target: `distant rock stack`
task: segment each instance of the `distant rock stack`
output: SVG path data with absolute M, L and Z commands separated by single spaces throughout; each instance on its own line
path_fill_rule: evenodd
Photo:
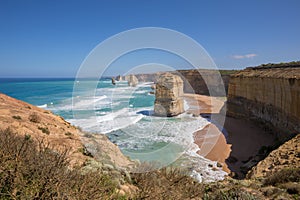
M 165 116 L 170 117 L 178 115 L 184 112 L 183 95 L 183 81 L 179 76 L 171 74 L 172 73 L 165 73 L 167 74 L 162 74 L 159 78 L 156 84 L 155 101 L 154 110 L 154 114 L 158 116 Z
M 122 81 L 123 79 L 121 75 L 119 75 L 116 77 L 116 81 Z
M 116 81 L 114 77 L 112 77 L 111 80 L 113 85 L 116 85 Z
M 136 87 L 137 83 L 138 85 L 138 80 L 136 76 L 131 74 L 132 75 L 130 75 L 127 77 L 128 85 L 132 87 Z

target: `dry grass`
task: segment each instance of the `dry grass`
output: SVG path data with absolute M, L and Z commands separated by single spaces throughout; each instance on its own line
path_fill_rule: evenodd
M 186 173 L 176 168 L 162 168 L 164 169 L 142 173 L 136 173 L 132 174 L 132 179 L 136 186 L 140 188 L 140 192 L 137 196 L 138 199 L 189 199 L 196 198 L 201 196 L 202 190 L 201 184 L 197 182 L 186 174 Z
M 158 199 L 209 199 L 223 200 L 240 199 L 244 200 L 265 199 L 295 199 L 299 198 L 300 185 L 299 187 L 300 169 L 285 169 L 274 174 L 268 177 L 262 182 L 259 180 L 234 180 L 229 178 L 226 181 L 204 184 L 199 183 L 188 175 L 187 172 L 173 167 L 167 167 L 157 170 L 157 164 L 143 164 L 128 178 L 128 182 L 132 182 L 139 190 L 135 196 L 127 196 L 119 197 L 117 191 L 118 185 L 113 174 L 117 171 L 105 171 L 100 167 L 93 170 L 83 172 L 82 168 L 78 167 L 70 169 L 67 157 L 68 150 L 57 150 L 42 141 L 38 141 L 31 139 L 30 135 L 20 136 L 16 134 L 10 129 L 0 130 L 0 199 L 149 199 L 153 200 Z
M 255 192 L 249 191 L 247 189 L 248 186 L 245 186 L 238 181 L 229 181 L 210 183 L 202 184 L 204 183 L 199 183 L 189 176 L 186 172 L 179 169 L 171 167 L 167 167 L 159 170 L 151 171 L 144 173 L 138 173 L 132 174 L 132 178 L 135 185 L 140 189 L 139 193 L 136 198 L 139 199 L 170 199 L 174 200 L 191 199 L 200 199 L 209 200 L 213 199 L 218 200 L 231 200 L 236 199 L 247 200 L 264 199 L 260 197 L 263 195 L 256 195 Z M 146 166 L 143 164 L 141 169 L 151 169 L 151 166 Z
M 274 186 L 282 183 L 293 182 L 300 182 L 300 168 L 286 168 L 281 170 L 266 178 L 264 182 L 265 185 L 272 185 Z
M 79 168 L 71 169 L 68 168 L 69 162 L 66 156 L 67 154 L 67 150 L 61 151 L 56 151 L 42 141 L 38 142 L 31 139 L 29 135 L 22 137 L 16 134 L 11 129 L 1 130 L 0 131 L 0 199 L 109 199 L 116 190 L 116 184 L 112 182 L 112 180 L 109 175 L 104 175 L 100 170 L 83 174 Z

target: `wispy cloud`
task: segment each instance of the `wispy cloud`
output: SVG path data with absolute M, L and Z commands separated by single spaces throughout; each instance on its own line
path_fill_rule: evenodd
M 247 54 L 243 55 L 233 55 L 232 58 L 237 59 L 241 59 L 252 58 L 258 56 L 257 54 Z

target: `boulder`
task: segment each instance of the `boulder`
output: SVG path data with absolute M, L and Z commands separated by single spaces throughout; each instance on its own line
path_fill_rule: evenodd
M 170 117 L 178 115 L 184 112 L 183 95 L 183 83 L 182 79 L 178 76 L 170 73 L 165 73 L 160 76 L 156 84 L 155 101 L 154 110 L 154 114 L 158 116 L 165 116 Z

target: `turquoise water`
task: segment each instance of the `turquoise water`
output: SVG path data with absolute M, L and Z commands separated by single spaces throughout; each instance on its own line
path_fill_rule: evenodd
M 45 109 L 50 110 L 54 113 L 61 116 L 74 125 L 80 127 L 85 131 L 91 132 L 97 134 L 106 134 L 110 140 L 119 146 L 123 153 L 134 159 L 141 161 L 155 162 L 165 166 L 180 160 L 180 165 L 191 170 L 191 174 L 199 180 L 215 180 L 221 179 L 225 174 L 221 169 L 216 171 L 211 170 L 207 164 L 212 164 L 216 166 L 216 163 L 205 159 L 196 153 L 199 147 L 194 144 L 193 135 L 194 132 L 201 129 L 209 123 L 206 119 L 199 117 L 194 117 L 189 114 L 185 113 L 173 118 L 161 117 L 156 117 L 152 115 L 153 111 L 155 96 L 150 93 L 152 83 L 139 83 L 137 87 L 129 87 L 126 81 L 119 82 L 114 86 L 109 78 L 98 81 L 94 80 L 54 79 L 0 79 L 0 91 L 8 95 Z M 188 106 L 185 102 L 185 107 L 187 110 Z

